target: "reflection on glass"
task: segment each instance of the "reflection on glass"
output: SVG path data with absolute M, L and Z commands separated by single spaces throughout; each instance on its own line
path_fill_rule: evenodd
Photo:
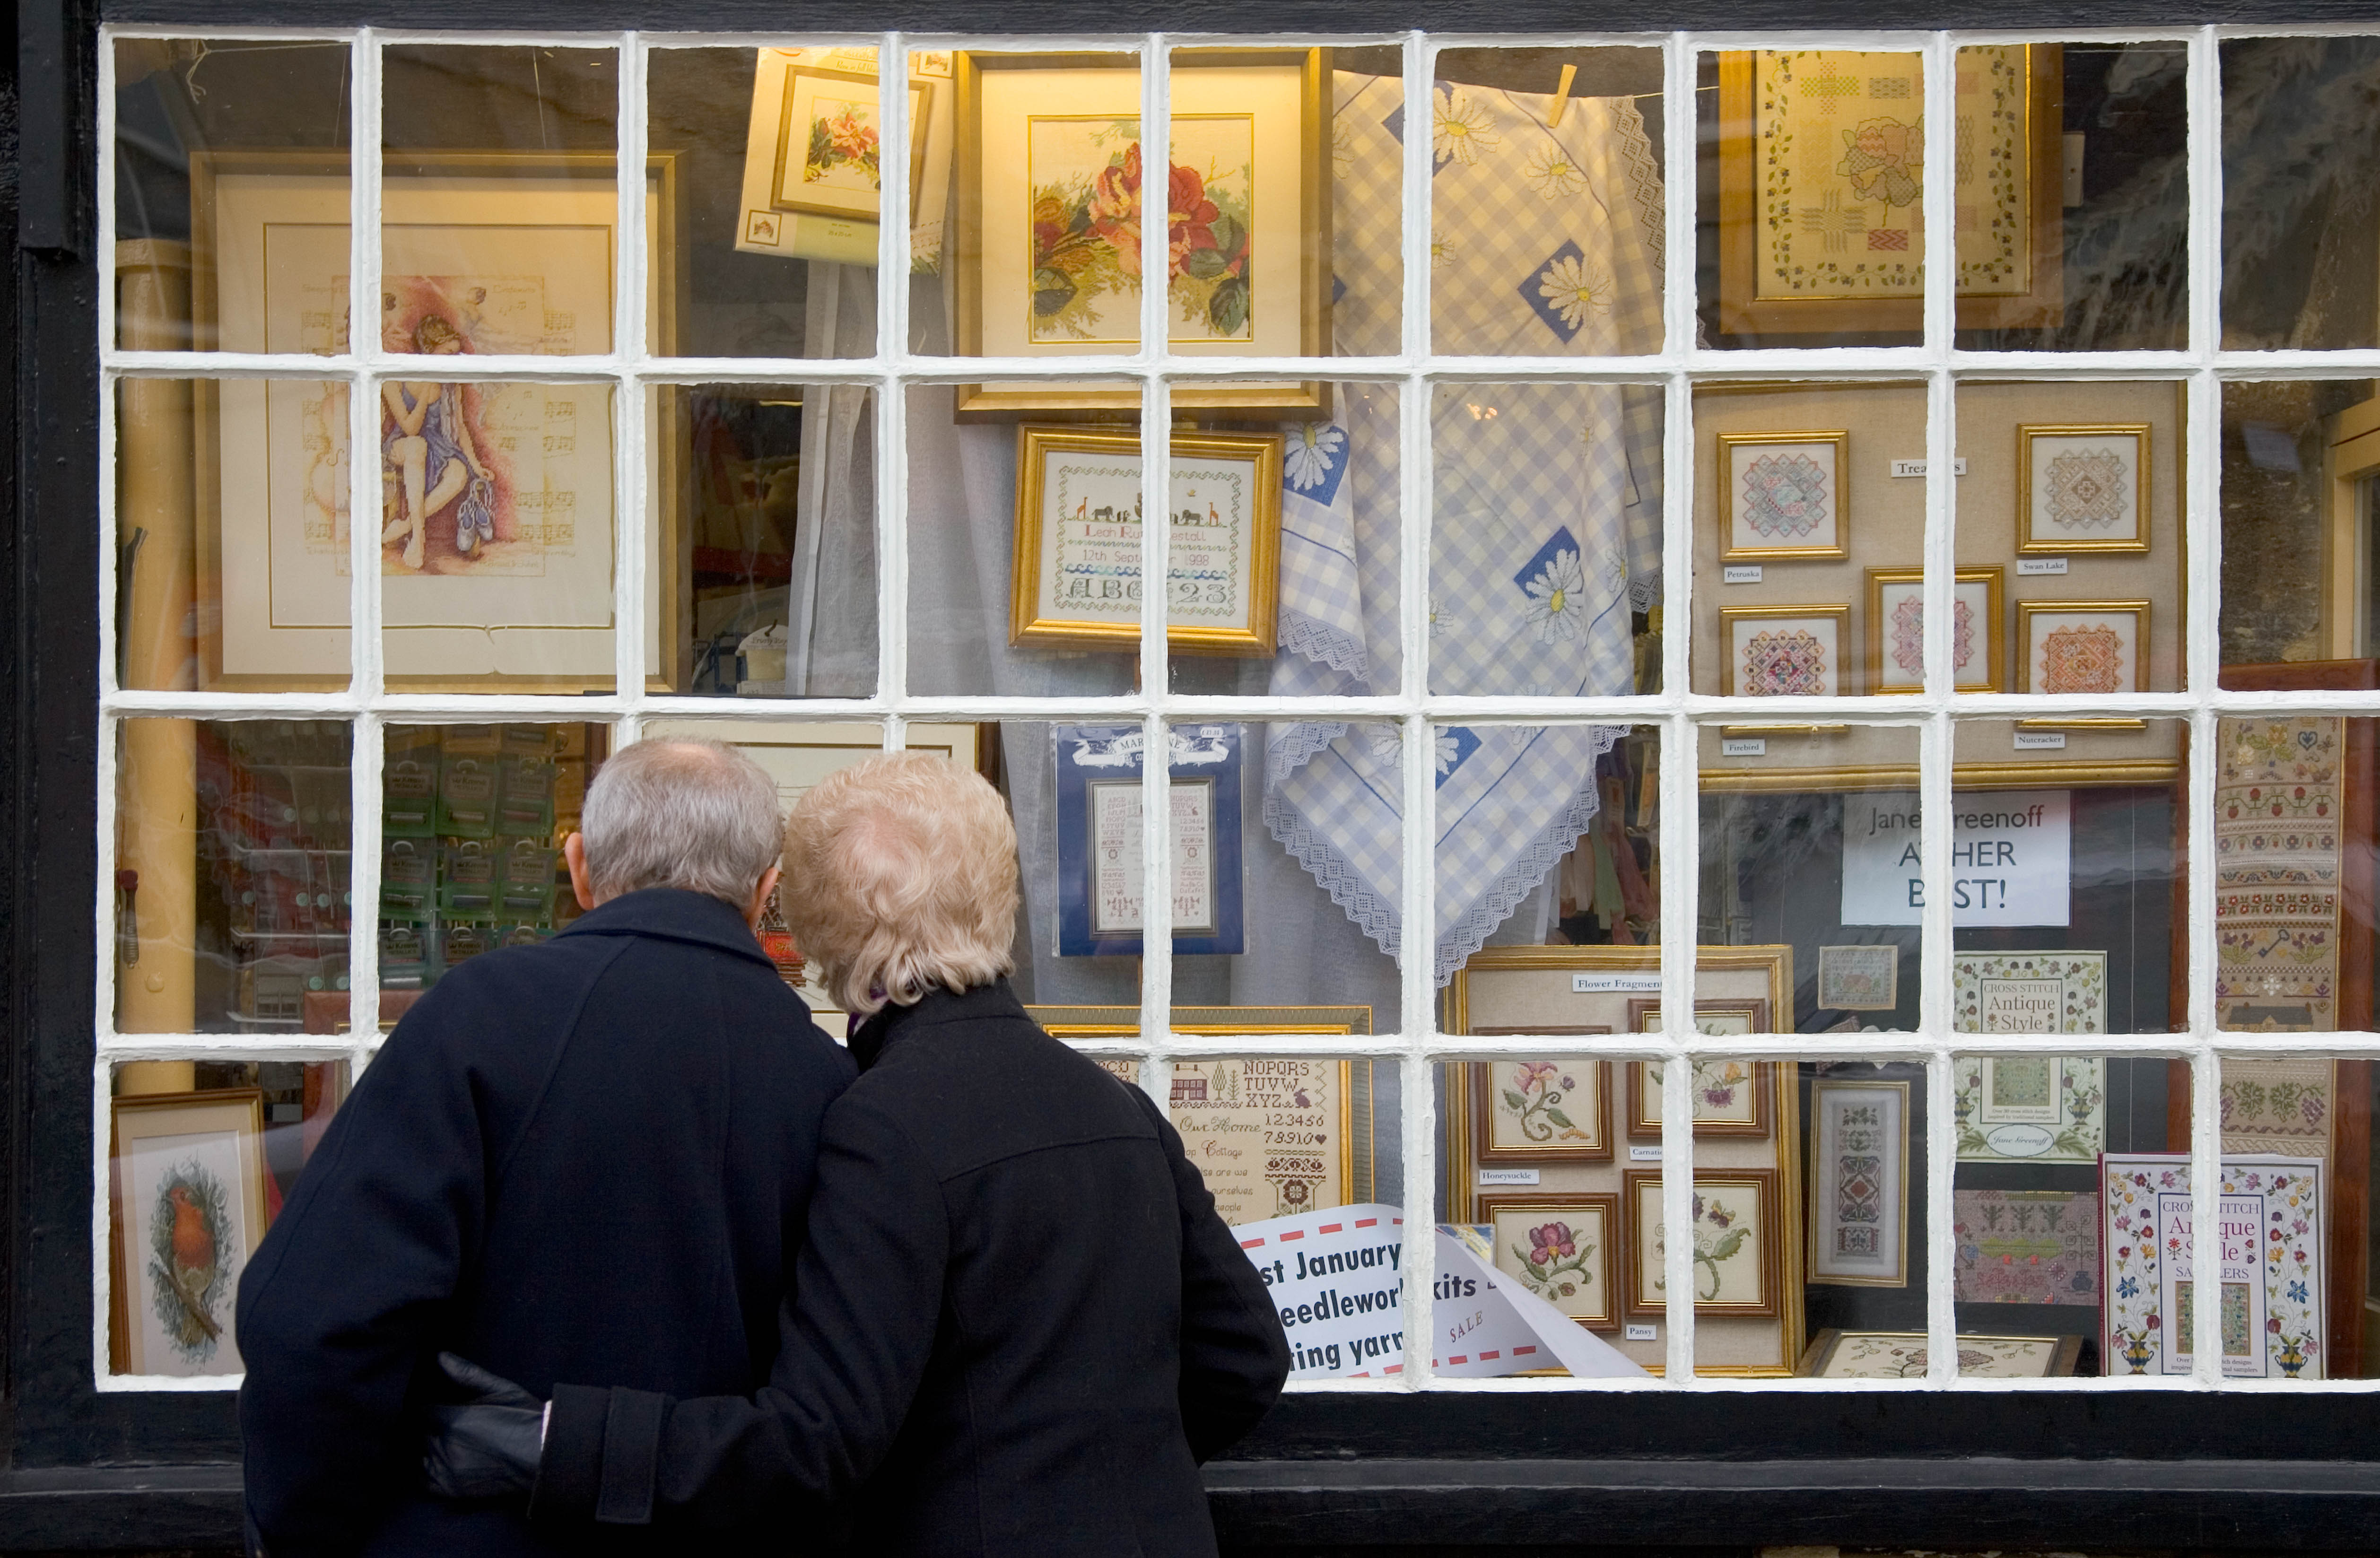
M 1404 105 L 1402 52 L 1393 46 L 1331 50 L 1330 166 L 1328 337 L 1330 351 L 1342 356 L 1391 356 L 1401 350 L 1403 268 L 1402 150 L 1400 137 Z M 1354 386 L 1339 386 L 1333 393 L 1345 394 Z
M 220 269 L 234 286 L 256 279 L 249 263 L 261 260 L 247 221 L 252 201 L 268 185 L 285 189 L 317 220 L 328 219 L 332 245 L 345 245 L 351 94 L 348 48 L 345 43 L 211 40 L 126 39 L 115 40 L 115 219 L 119 347 L 134 350 L 264 349 L 234 311 L 201 307 L 194 317 L 189 304 L 194 264 L 200 277 Z M 321 332 L 272 348 L 331 353 L 345 347 L 345 330 L 326 321 Z M 342 249 L 333 274 L 344 278 L 347 264 Z
M 351 860 L 349 730 L 343 723 L 133 719 L 119 725 L 121 786 L 115 868 L 115 1029 L 122 1032 L 244 1032 L 291 1035 L 317 1029 L 318 1015 L 344 1022 L 346 1004 Z
M 1430 563 L 1430 686 L 1437 694 L 1604 696 L 1642 691 L 1659 661 L 1649 614 L 1660 600 L 1662 399 L 1658 388 L 1633 385 L 1453 383 L 1438 386 L 1432 409 L 1434 532 Z
M 2380 343 L 2380 228 L 2371 217 L 2370 196 L 2380 151 L 2371 111 L 2380 89 L 2380 41 L 2368 37 L 2270 37 L 2225 40 L 2221 45 L 2223 107 L 2223 345 L 2231 349 L 2368 347 Z
M 1970 124 L 1970 98 L 1989 107 L 1980 120 L 1994 154 L 1991 174 L 1968 189 L 1970 158 L 1962 153 L 1956 219 L 1961 272 L 1957 345 L 1967 349 L 2175 349 L 2185 345 L 2187 192 L 2184 158 L 2186 49 L 2180 43 L 2069 43 L 1962 47 L 1957 67 L 1963 139 Z
M 863 386 L 712 384 L 677 390 L 672 428 L 680 442 L 690 571 L 679 618 L 691 627 L 676 673 L 678 686 L 693 693 L 752 697 L 868 696 L 875 691 L 877 642 L 872 391 Z
M 610 749 L 607 725 L 576 724 L 389 725 L 382 771 L 382 883 L 378 915 L 381 1023 L 388 1028 L 449 969 L 493 947 L 544 941 L 581 913 L 562 858 L 562 843 L 577 829 L 588 785 Z
M 234 1299 L 241 1275 L 344 1097 L 348 1076 L 343 1061 L 129 1061 L 113 1066 L 111 1083 L 111 1253 L 109 1359 L 112 1373 L 185 1377 L 240 1374 Z
M 2338 661 L 2372 655 L 2380 639 L 2374 625 L 2375 583 L 2380 583 L 2380 549 L 2373 545 L 2374 509 L 2368 502 L 2380 470 L 2380 397 L 2372 380 L 2313 381 L 2232 382 L 2222 385 L 2221 502 L 2224 557 L 2219 632 L 2227 685 L 2237 671 L 2285 662 Z
M 1437 55 L 1430 128 L 1438 165 L 1455 174 L 1437 185 L 1432 213 L 1432 323 L 1434 350 L 1445 355 L 1628 355 L 1659 350 L 1665 218 L 1661 170 L 1661 59 L 1654 49 L 1451 49 Z M 1342 109 L 1339 121 L 1342 143 L 1378 161 L 1386 184 L 1366 205 L 1394 210 L 1394 171 L 1402 121 Z

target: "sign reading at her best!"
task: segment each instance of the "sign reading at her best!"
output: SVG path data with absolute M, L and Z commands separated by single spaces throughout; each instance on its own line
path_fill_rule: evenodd
M 2063 790 L 1957 793 L 1952 797 L 1952 923 L 1958 927 L 2004 926 L 2062 927 L 2070 923 L 2070 793 Z M 1847 925 L 1918 925 L 1924 907 L 1918 797 L 1912 791 L 1850 794 L 1844 797 L 1841 919 Z

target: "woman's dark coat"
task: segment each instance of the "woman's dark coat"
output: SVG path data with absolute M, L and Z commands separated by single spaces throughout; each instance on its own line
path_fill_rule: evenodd
M 628 1390 L 557 1385 L 533 1509 L 537 1516 L 732 1527 L 766 1511 L 792 1535 L 848 1516 L 855 1552 L 1012 1558 L 1213 1555 L 1216 1544 L 1197 1467 L 1257 1423 L 1287 1378 L 1288 1348 L 1267 1291 L 1155 1103 L 1032 1024 L 1004 981 L 881 1012 L 852 1039 L 863 1074 L 826 1115 L 816 1199 L 770 1385 L 755 1398 L 678 1399 Z

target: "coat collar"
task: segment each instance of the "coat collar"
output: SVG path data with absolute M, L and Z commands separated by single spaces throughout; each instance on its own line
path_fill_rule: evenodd
M 742 914 L 722 900 L 689 890 L 657 888 L 625 894 L 585 913 L 560 933 L 564 935 L 642 935 L 710 946 L 772 967 Z
M 912 1005 L 887 1005 L 856 1028 L 849 1041 L 850 1052 L 862 1071 L 874 1066 L 888 1045 L 905 1033 L 948 1022 L 1005 1016 L 1025 1018 L 1026 1015 L 1005 977 L 957 992 L 935 987 Z

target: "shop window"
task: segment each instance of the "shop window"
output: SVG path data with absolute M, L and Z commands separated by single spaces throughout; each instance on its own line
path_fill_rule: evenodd
M 238 1378 L 224 1295 L 341 1097 L 412 1003 L 460 963 L 566 930 L 576 907 L 554 858 L 616 741 L 710 735 L 750 752 L 792 803 L 824 775 L 890 747 L 933 752 L 991 781 L 1016 819 L 1024 868 L 1014 986 L 1048 1029 L 1163 1102 L 1284 1308 L 1302 1390 L 1526 1378 L 1515 1390 L 2110 1389 L 2133 1377 L 2301 1387 L 2370 1373 L 2370 1154 L 2380 407 L 2358 348 L 2380 332 L 2363 38 L 1933 36 L 1864 51 L 1684 35 L 1585 49 L 1122 39 L 1093 51 L 719 40 L 185 39 L 109 32 L 106 652 L 102 667 L 100 1158 L 111 1237 L 91 1272 L 110 1391 Z M 776 917 L 761 944 L 832 1033 L 847 1021 Z M 2225 193 L 2193 217 L 2187 170 L 2214 147 Z

